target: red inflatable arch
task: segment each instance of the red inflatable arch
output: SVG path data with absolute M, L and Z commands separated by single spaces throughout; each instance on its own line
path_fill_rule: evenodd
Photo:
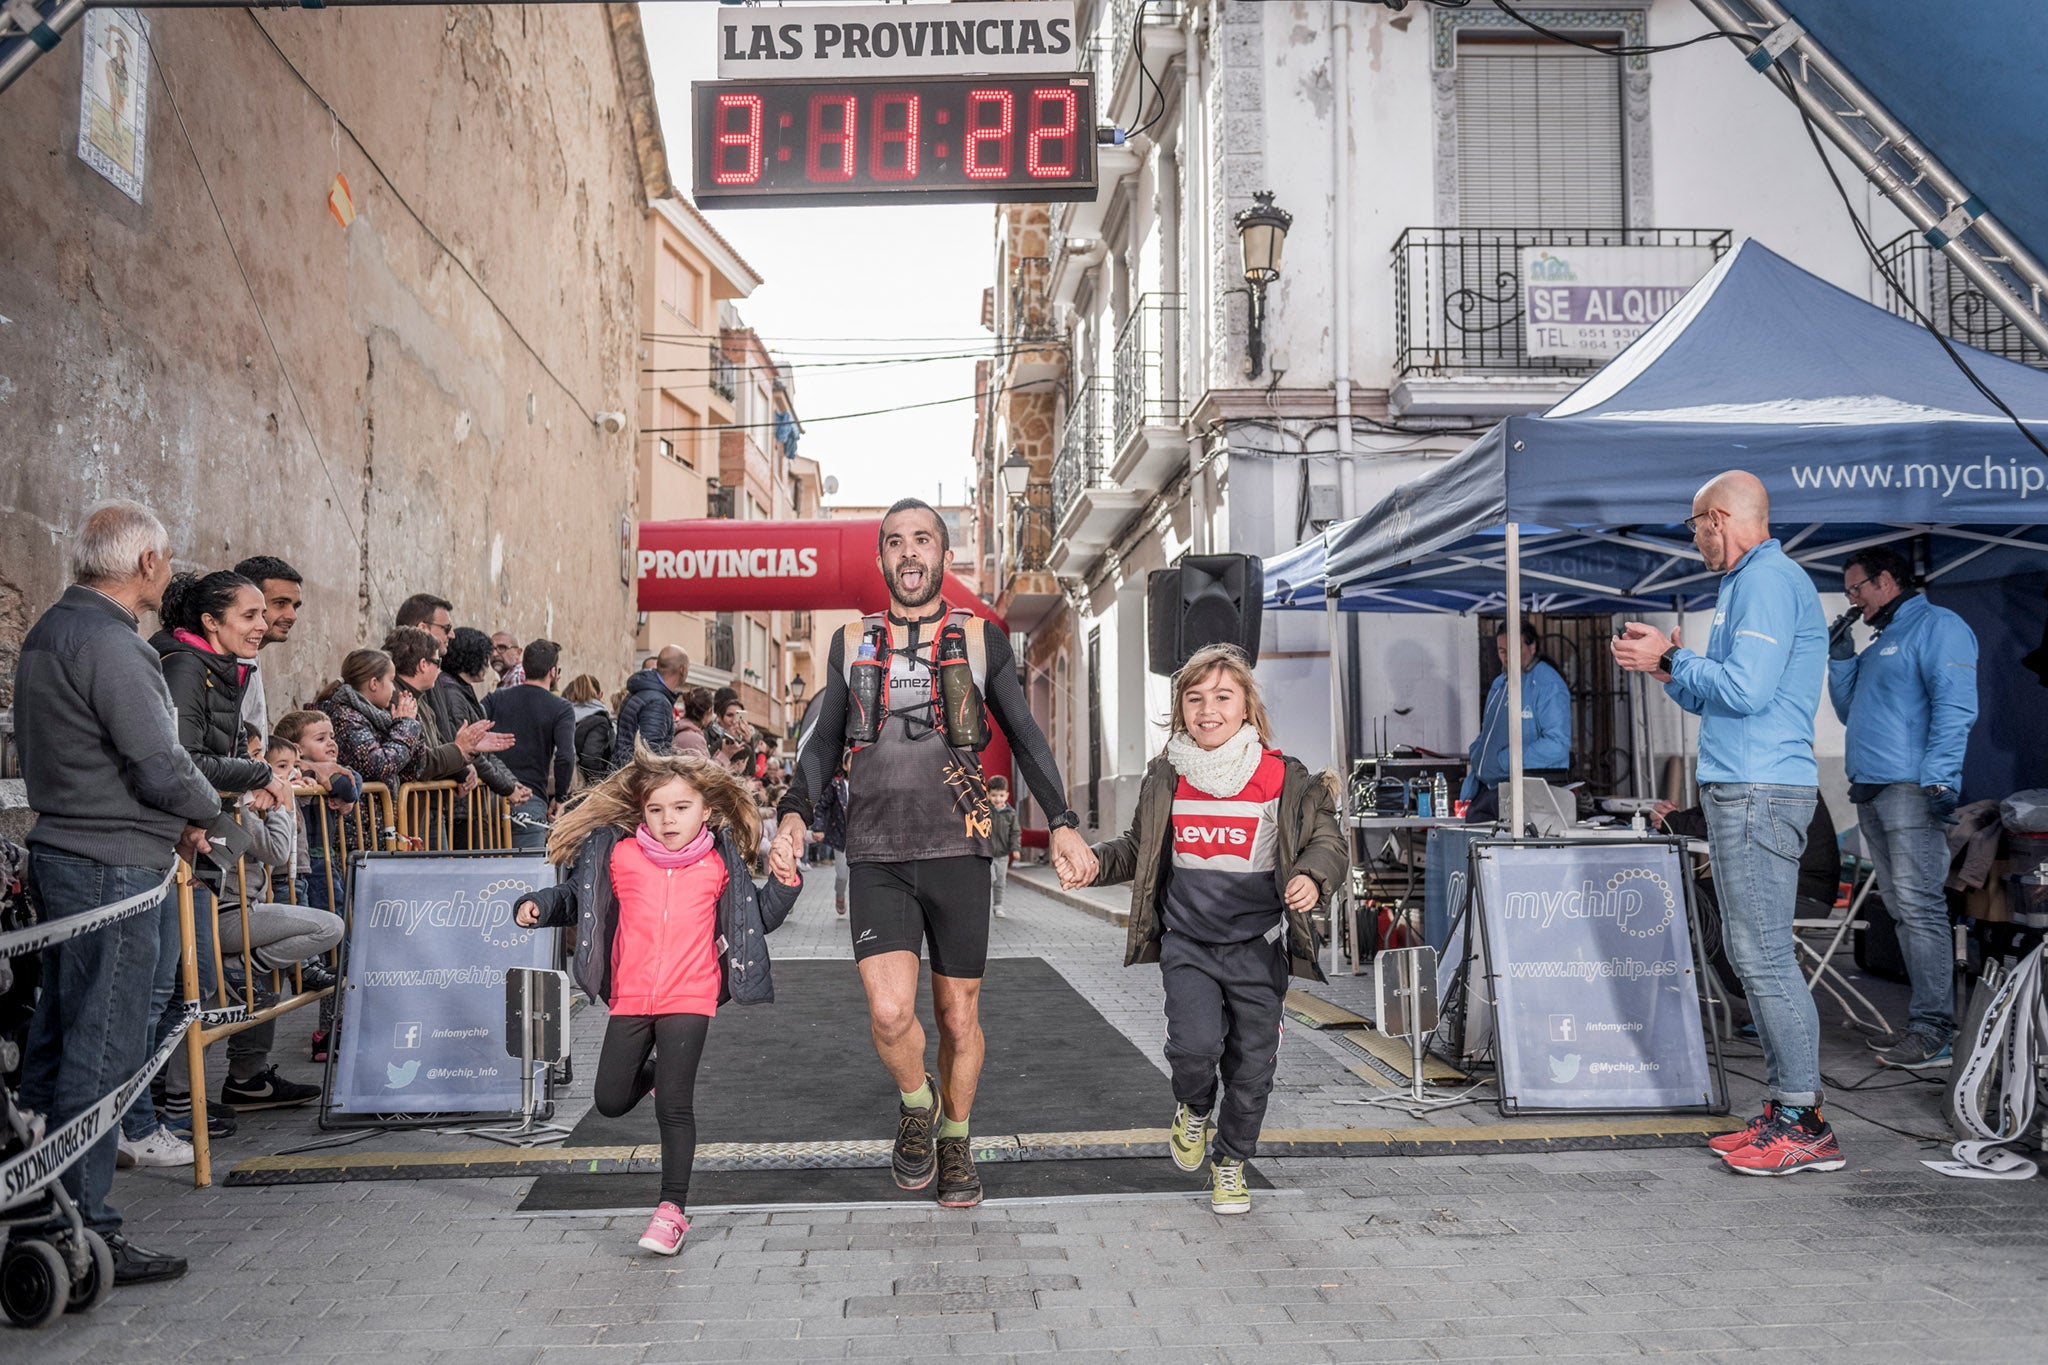
M 641 523 L 637 556 L 637 601 L 640 612 L 708 612 L 850 610 L 868 614 L 886 611 L 890 598 L 876 560 L 880 520 L 741 521 L 722 518 Z M 941 586 L 946 601 L 1006 628 L 1001 618 L 949 574 Z M 1008 741 L 997 728 L 983 759 L 985 773 L 1011 773 Z M 821 668 L 830 641 L 815 641 Z

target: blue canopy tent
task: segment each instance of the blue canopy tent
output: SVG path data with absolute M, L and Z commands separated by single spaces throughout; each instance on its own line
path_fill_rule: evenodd
M 1397 489 L 1371 510 L 1266 565 L 1268 609 L 1506 611 L 1512 632 L 1522 611 L 1692 610 L 1710 604 L 1718 583 L 1678 524 L 1699 485 L 1723 469 L 1746 468 L 1766 483 L 1780 539 L 1828 590 L 1839 589 L 1842 558 L 1859 548 L 1889 541 L 1920 539 L 1929 581 L 1961 584 L 1999 578 L 2022 566 L 2048 566 L 2048 462 L 1969 381 L 1926 331 L 1805 272 L 1755 241 L 1744 241 L 1623 353 L 1542 416 L 1510 417 L 1439 469 Z M 1965 348 L 1970 368 L 2038 434 L 2048 438 L 2048 373 Z M 1519 710 L 1519 676 L 1509 670 L 1510 710 Z M 1520 751 L 1512 742 L 1513 796 L 1519 797 Z

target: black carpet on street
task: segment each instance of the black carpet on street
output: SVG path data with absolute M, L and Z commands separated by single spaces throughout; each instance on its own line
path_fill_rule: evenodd
M 893 1086 L 875 1056 L 868 1028 L 865 996 L 855 963 L 842 959 L 791 959 L 774 963 L 776 1004 L 722 1009 L 712 1024 L 695 1094 L 699 1142 L 795 1142 L 894 1138 L 897 1106 Z M 989 961 L 980 1005 L 987 1055 L 973 1114 L 973 1131 L 984 1135 L 1164 1127 L 1174 1104 L 1166 1076 L 1042 958 L 1000 958 Z M 1155 1161 L 1089 1160 L 987 1163 L 981 1170 L 990 1197 L 1128 1192 L 1201 1187 L 1202 1175 L 1183 1176 L 1162 1158 Z M 697 1173 L 691 1197 L 698 1204 L 902 1199 L 886 1169 Z M 654 1203 L 653 1174 L 539 1176 L 521 1209 L 615 1208 Z M 612 1120 L 591 1111 L 576 1125 L 566 1147 L 654 1144 L 660 1140 L 651 1103 Z M 937 1069 L 928 971 L 920 981 L 919 1010 L 928 1034 L 928 1067 Z M 578 1026 L 603 1028 L 601 1016 L 579 1017 Z
M 1208 1189 L 1208 1172 L 1182 1173 L 1165 1157 L 983 1163 L 977 1167 L 988 1199 L 1175 1193 L 1202 1194 Z M 933 1200 L 933 1191 L 911 1192 L 897 1190 L 887 1169 L 826 1169 L 742 1172 L 697 1172 L 690 1181 L 690 1209 L 736 1205 L 852 1203 Z M 542 1212 L 606 1209 L 645 1210 L 658 1203 L 660 1180 L 653 1172 L 621 1175 L 553 1175 L 538 1178 L 519 1211 Z M 1248 1183 L 1255 1189 L 1272 1188 L 1255 1168 L 1247 1168 Z

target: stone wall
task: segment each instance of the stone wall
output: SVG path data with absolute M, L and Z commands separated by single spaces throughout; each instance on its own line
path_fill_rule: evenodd
M 631 652 L 632 433 L 638 277 L 648 190 L 666 179 L 634 70 L 645 71 L 633 6 L 377 8 L 262 14 L 230 11 L 149 11 L 154 59 L 132 64 L 148 85 L 146 182 L 138 205 L 77 157 L 83 27 L 6 92 L 0 158 L 0 629 L 0 689 L 12 688 L 12 655 L 27 624 L 63 587 L 70 529 L 93 501 L 119 495 L 149 502 L 167 521 L 181 566 L 219 569 L 251 553 L 278 553 L 306 573 L 306 606 L 292 644 L 265 655 L 273 711 L 312 692 L 350 646 L 380 640 L 405 596 L 427 589 L 453 600 L 457 622 L 563 641 L 565 669 L 618 680 Z M 345 228 L 328 206 L 336 175 L 347 178 L 357 216 Z M 625 411 L 627 432 L 600 434 L 592 416 Z

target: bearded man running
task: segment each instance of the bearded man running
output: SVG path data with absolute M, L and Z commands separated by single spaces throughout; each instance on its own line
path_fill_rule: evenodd
M 921 1190 L 937 1179 L 937 1201 L 944 1207 L 972 1208 L 984 1193 L 969 1148 L 969 1119 L 985 1051 L 978 1011 L 990 926 L 992 817 L 977 750 L 987 737 L 980 702 L 1009 740 L 1020 775 L 1050 820 L 1053 861 L 1069 886 L 1092 881 L 1097 861 L 1079 832 L 1055 761 L 1028 708 L 1007 636 L 986 619 L 946 607 L 940 592 L 951 554 L 947 529 L 934 508 L 914 498 L 891 506 L 878 536 L 878 563 L 890 592 L 890 611 L 842 629 L 831 644 L 824 688 L 805 719 L 796 765 L 771 850 L 771 869 L 792 872 L 801 856 L 813 807 L 845 755 L 850 786 L 846 846 L 850 869 L 850 928 L 877 1053 L 899 1089 L 899 1126 L 891 1165 L 899 1188 Z M 920 946 L 928 947 L 939 1040 L 937 1082 L 925 1070 L 926 1038 L 915 1009 Z M 971 671 L 978 699 L 961 685 Z

